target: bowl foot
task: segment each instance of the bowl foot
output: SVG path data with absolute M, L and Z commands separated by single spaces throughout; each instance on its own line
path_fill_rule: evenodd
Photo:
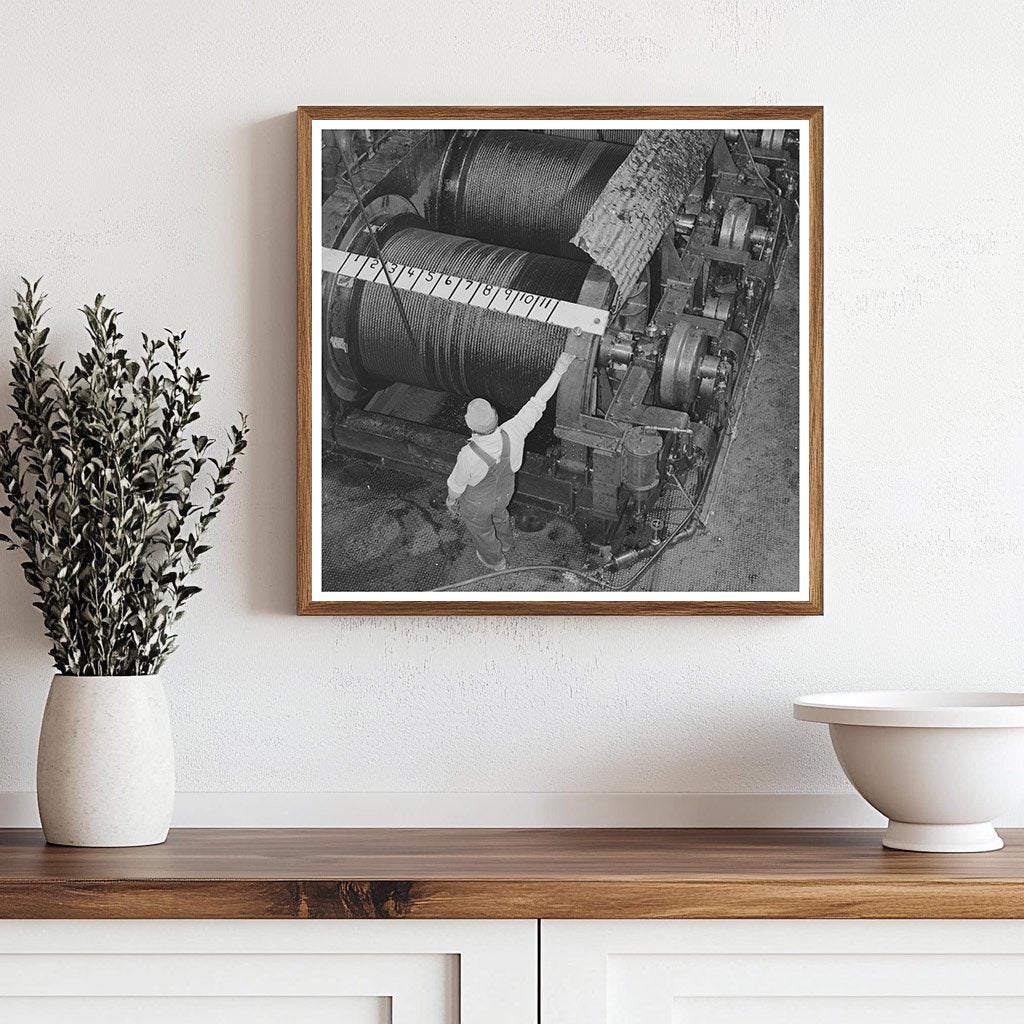
M 921 824 L 890 821 L 882 837 L 882 844 L 885 848 L 922 852 L 953 853 L 968 853 L 994 851 L 1003 848 L 1004 842 L 990 823 L 964 824 Z

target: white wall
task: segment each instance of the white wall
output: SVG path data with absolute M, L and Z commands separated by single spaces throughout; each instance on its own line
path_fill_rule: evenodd
M 252 414 L 252 444 L 175 656 L 167 671 L 183 792 L 688 793 L 792 794 L 846 792 L 823 728 L 790 721 L 788 701 L 799 692 L 874 686 L 996 688 L 1021 686 L 1022 259 L 1024 139 L 1019 51 L 1024 11 L 1017 3 L 610 2 L 366 1 L 2 2 L 0 18 L 0 293 L 11 298 L 18 277 L 45 274 L 59 348 L 70 350 L 82 337 L 75 308 L 101 289 L 122 310 L 127 333 L 188 326 L 194 356 L 212 375 L 206 425 L 224 425 L 239 406 Z M 420 103 L 823 103 L 826 111 L 826 614 L 824 619 L 300 619 L 294 616 L 294 112 L 297 104 Z M 50 671 L 38 618 L 14 554 L 0 553 L 0 791 L 31 791 L 35 740 Z M 286 821 L 290 808 L 350 807 L 343 801 L 261 797 L 242 802 L 182 800 L 209 818 Z M 519 808 L 514 821 L 530 820 L 529 802 L 453 799 L 439 807 Z M 30 816 L 29 803 L 12 797 L 0 809 Z M 746 810 L 783 805 L 748 800 Z M 834 806 L 856 817 L 854 800 Z

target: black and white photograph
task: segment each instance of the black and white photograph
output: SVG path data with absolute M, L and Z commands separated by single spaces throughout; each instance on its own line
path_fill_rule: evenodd
M 810 575 L 808 221 L 808 119 L 750 121 L 431 121 L 311 119 L 310 195 L 321 209 L 310 213 L 310 590 L 313 601 L 552 602 L 634 602 L 808 602 Z

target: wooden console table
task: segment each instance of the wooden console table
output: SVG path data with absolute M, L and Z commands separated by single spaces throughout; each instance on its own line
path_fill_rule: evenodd
M 37 830 L 0 830 L 0 918 L 383 919 L 1024 918 L 1024 830 L 1005 830 L 1006 849 L 996 853 L 961 855 L 917 854 L 882 850 L 874 830 L 707 829 L 411 830 L 177 829 L 163 846 L 127 849 L 81 849 L 47 846 Z
M 1006 832 L 1007 849 L 987 854 L 929 855 L 884 851 L 874 830 L 175 830 L 164 846 L 113 851 L 48 847 L 37 830 L 0 830 L 0 962 L 0 1020 L 64 1024 L 72 1006 L 76 1020 L 275 1024 L 282 1020 L 345 1024 L 666 1024 L 679 1020 L 860 1024 L 866 1019 L 909 1023 L 1024 1020 L 1024 832 Z

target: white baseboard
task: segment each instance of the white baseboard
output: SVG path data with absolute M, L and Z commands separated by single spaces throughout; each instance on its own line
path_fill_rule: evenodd
M 885 821 L 856 794 L 547 793 L 206 793 L 178 793 L 173 825 L 177 827 L 510 827 L 530 828 L 583 827 L 881 827 Z M 0 793 L 0 827 L 39 827 L 34 793 Z M 1024 814 L 1014 813 L 996 823 L 1008 827 L 1024 823 Z
M 178 827 L 745 827 L 785 827 L 874 826 L 884 824 L 881 818 L 856 795 L 635 793 L 178 793 L 173 824 Z M 38 827 L 34 793 L 0 793 L 0 827 Z

